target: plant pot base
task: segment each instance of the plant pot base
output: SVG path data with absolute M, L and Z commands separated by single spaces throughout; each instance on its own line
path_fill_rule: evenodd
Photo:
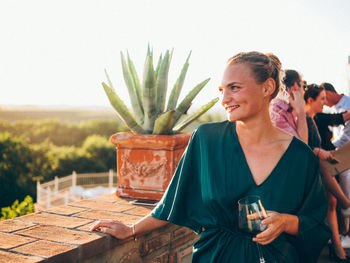
M 164 193 L 164 191 L 159 192 L 155 191 L 139 189 L 130 189 L 118 187 L 117 190 L 116 195 L 120 197 L 125 197 L 138 199 L 155 200 L 160 200 L 162 197 Z

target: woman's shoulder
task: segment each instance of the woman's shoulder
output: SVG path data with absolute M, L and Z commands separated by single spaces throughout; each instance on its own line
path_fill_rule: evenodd
M 313 158 L 317 159 L 317 158 L 309 146 L 304 142 L 298 138 L 297 137 L 285 132 L 285 131 L 278 129 L 278 136 L 279 140 L 284 141 L 287 146 L 286 147 L 286 148 L 290 147 L 295 153 L 296 154 L 304 158 L 310 159 L 308 158 Z
M 308 145 L 304 142 L 298 138 L 294 136 L 292 141 L 295 152 L 298 156 L 298 158 L 300 158 L 311 161 L 312 162 L 319 162 L 318 158 L 317 157 L 312 150 L 309 145 Z
M 193 136 L 208 140 L 217 139 L 221 138 L 226 135 L 230 135 L 234 132 L 235 126 L 233 122 L 226 121 L 222 121 L 220 122 L 210 122 L 202 124 L 194 131 Z
M 233 123 L 226 120 L 225 121 L 217 122 L 210 122 L 199 125 L 196 131 L 197 133 L 210 132 L 217 132 L 219 133 L 223 131 L 227 128 L 233 128 L 235 127 L 234 123 Z

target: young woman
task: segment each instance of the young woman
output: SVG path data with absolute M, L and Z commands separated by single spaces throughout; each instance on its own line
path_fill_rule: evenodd
M 197 262 L 259 262 L 259 256 L 255 242 L 259 242 L 264 257 L 270 262 L 316 262 L 318 255 L 330 236 L 329 228 L 323 223 L 327 209 L 327 203 L 319 173 L 319 162 L 308 146 L 296 138 L 274 127 L 271 122 L 269 114 L 269 104 L 279 91 L 281 63 L 275 55 L 256 52 L 238 53 L 228 60 L 219 91 L 222 97 L 221 102 L 227 114 L 228 121 L 203 124 L 194 133 L 167 190 L 162 199 L 151 213 L 133 226 L 127 226 L 118 221 L 102 220 L 92 225 L 91 230 L 99 230 L 121 239 L 132 235 L 146 232 L 164 225 L 168 222 L 188 227 L 201 234 L 200 238 L 194 245 L 192 261 Z M 238 221 L 238 200 L 249 195 L 260 195 L 264 207 L 268 210 L 267 217 L 262 223 L 267 225 L 267 229 L 252 237 L 239 230 Z
M 328 174 L 327 170 L 323 168 L 321 163 L 321 173 L 323 173 L 323 180 L 325 185 L 328 201 L 327 221 L 332 231 L 332 245 L 330 248 L 330 258 L 337 262 L 350 262 L 350 258 L 346 256 L 346 254 L 342 246 L 339 234 L 338 225 L 337 212 L 336 214 L 337 198 L 342 203 L 345 208 L 349 206 L 349 199 L 347 198 L 334 177 Z M 308 143 L 320 160 L 330 160 L 334 158 L 331 152 L 321 148 L 321 137 L 315 122 L 314 119 L 317 114 L 321 113 L 326 102 L 326 94 L 323 88 L 315 84 L 312 84 L 306 87 L 304 97 L 306 104 L 307 122 L 309 131 L 308 136 L 309 140 Z M 329 126 L 344 124 L 344 122 L 350 118 L 348 111 L 344 113 L 332 114 L 323 114 L 322 116 L 323 124 Z

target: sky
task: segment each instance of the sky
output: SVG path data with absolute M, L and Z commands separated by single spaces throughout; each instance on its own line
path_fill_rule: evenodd
M 101 81 L 107 81 L 103 70 L 107 70 L 119 96 L 129 105 L 129 100 L 122 74 L 120 59 L 120 51 L 128 51 L 136 66 L 137 72 L 141 77 L 148 43 L 153 48 L 156 60 L 161 52 L 174 48 L 173 58 L 170 66 L 168 95 L 180 72 L 188 53 L 192 51 L 189 68 L 180 98 L 184 97 L 195 85 L 207 78 L 212 78 L 194 101 L 194 107 L 198 107 L 218 96 L 218 88 L 227 59 L 238 52 L 255 50 L 262 52 L 271 52 L 279 57 L 284 69 L 297 69 L 309 83 L 331 82 L 342 93 L 349 94 L 350 67 L 347 63 L 350 52 L 350 0 L 245 0 L 214 1 L 180 0 L 175 1 L 163 0 L 0 0 L 0 105 L 81 106 L 99 106 L 110 107 L 101 85 Z

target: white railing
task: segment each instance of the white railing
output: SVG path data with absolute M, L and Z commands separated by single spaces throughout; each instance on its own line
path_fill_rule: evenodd
M 56 175 L 55 180 L 41 184 L 37 181 L 37 204 L 44 207 L 48 208 L 59 205 L 66 204 L 72 201 L 76 201 L 82 199 L 82 197 L 73 193 L 75 192 L 71 190 L 78 186 L 81 186 L 85 188 L 90 188 L 96 186 L 104 186 L 110 189 L 116 185 L 116 174 L 113 173 L 113 170 L 109 170 L 109 172 L 102 173 L 98 173 L 78 174 L 74 171 L 71 175 L 59 178 Z

